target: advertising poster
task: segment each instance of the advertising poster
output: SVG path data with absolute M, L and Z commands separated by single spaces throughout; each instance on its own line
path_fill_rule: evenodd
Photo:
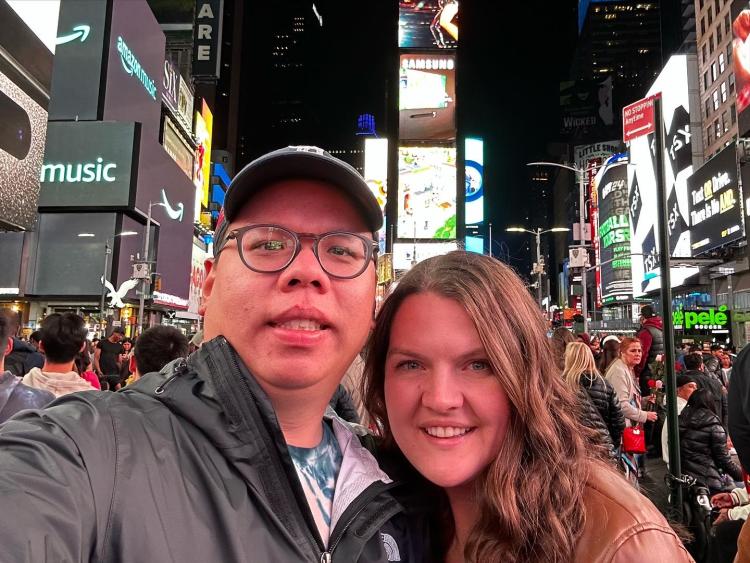
M 398 213 L 397 238 L 414 239 L 456 239 L 456 149 L 451 147 L 399 147 L 399 166 Z
M 379 203 L 380 207 L 384 214 L 387 201 L 387 176 L 388 154 L 388 139 L 378 138 L 365 138 L 365 145 L 364 177 L 367 184 Z M 383 226 L 378 234 L 381 254 L 385 252 L 385 245 L 386 225 L 384 221 Z
M 457 242 L 447 242 L 445 243 L 406 243 L 395 243 L 393 247 L 393 265 L 395 270 L 408 270 L 415 264 L 428 258 L 445 254 L 458 249 Z
M 746 0 L 733 0 L 731 8 L 732 30 L 733 37 L 732 46 L 732 61 L 736 86 L 736 108 L 738 121 L 739 135 L 744 136 L 750 129 L 750 112 L 746 111 L 750 105 L 750 2 Z
M 483 223 L 484 219 L 484 191 L 483 187 L 484 171 L 483 153 L 484 147 L 483 140 L 478 138 L 467 138 L 465 141 L 465 182 L 466 186 L 465 197 L 465 223 L 468 225 L 477 225 Z
M 400 48 L 431 49 L 455 49 L 458 43 L 459 25 L 459 0 L 399 0 L 398 40 Z
M 599 254 L 601 293 L 602 303 L 606 305 L 620 301 L 628 301 L 632 299 L 630 228 L 628 202 L 627 166 L 604 166 L 596 176 L 595 187 L 598 202 L 599 222 L 597 232 Z
M 399 137 L 403 140 L 454 140 L 456 135 L 455 114 L 455 56 L 451 54 L 401 54 L 400 59 L 399 92 Z
M 169 117 L 165 117 L 164 121 L 163 138 L 163 146 L 168 155 L 175 161 L 188 178 L 192 179 L 193 173 L 194 152 L 192 148 L 186 143 Z
M 744 237 L 744 229 L 742 207 L 742 195 L 739 188 L 737 168 L 736 146 L 733 142 L 694 173 L 688 180 L 691 245 L 692 255 L 696 256 Z
M 672 257 L 691 257 L 691 239 L 689 229 L 689 209 L 687 179 L 693 174 L 693 162 L 701 159 L 702 149 L 700 114 L 696 89 L 689 88 L 688 73 L 697 76 L 697 63 L 695 55 L 674 55 L 668 62 L 648 92 L 647 97 L 661 92 L 663 124 L 665 135 L 664 165 L 666 178 L 669 239 L 669 251 Z M 633 294 L 636 298 L 660 289 L 659 261 L 656 232 L 657 228 L 656 178 L 653 133 L 636 138 L 630 142 L 630 165 L 628 169 L 628 184 L 631 233 L 631 248 L 634 255 L 631 262 Z M 699 272 L 697 267 L 673 267 L 671 273 L 672 286 L 677 287 L 683 284 L 687 278 Z
M 198 146 L 195 152 L 193 181 L 196 191 L 196 214 L 195 212 L 196 223 L 200 218 L 200 206 L 208 207 L 208 192 L 210 181 L 210 157 L 212 115 L 204 100 L 202 107 L 202 112 L 195 112 L 195 137 L 198 142 Z M 207 120 L 207 116 L 211 120 L 211 124 Z
M 616 134 L 616 125 L 613 104 L 613 84 L 611 76 L 600 80 L 580 80 L 560 82 L 561 133 L 575 138 L 606 138 Z
M 188 312 L 197 314 L 201 301 L 201 295 L 203 283 L 206 275 L 205 266 L 205 261 L 208 256 L 207 252 L 194 243 L 192 247 L 191 268 L 188 302 Z

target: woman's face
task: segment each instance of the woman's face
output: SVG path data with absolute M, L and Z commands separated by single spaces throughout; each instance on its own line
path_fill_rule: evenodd
M 445 489 L 469 484 L 497 457 L 505 436 L 511 412 L 510 404 L 498 378 L 492 369 L 474 324 L 458 302 L 432 293 L 423 293 L 407 297 L 394 317 L 385 367 L 385 399 L 390 425 L 397 444 L 415 468 L 430 481 Z
M 132 347 L 132 343 L 128 341 L 122 343 L 122 345 L 126 353 L 130 351 Z
M 632 343 L 621 351 L 621 356 L 623 360 L 629 367 L 633 367 L 639 364 L 641 360 L 642 354 L 641 343 Z

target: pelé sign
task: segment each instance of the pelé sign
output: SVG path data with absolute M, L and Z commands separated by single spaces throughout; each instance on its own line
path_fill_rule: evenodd
M 729 323 L 729 315 L 727 305 L 721 305 L 718 309 L 712 308 L 705 310 L 685 310 L 681 309 L 673 312 L 673 322 L 675 329 L 679 329 L 688 330 L 692 329 L 707 330 L 713 330 L 726 328 Z

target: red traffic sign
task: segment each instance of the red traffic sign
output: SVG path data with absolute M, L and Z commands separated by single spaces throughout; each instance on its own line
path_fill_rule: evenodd
M 623 108 L 623 141 L 628 142 L 636 138 L 655 132 L 655 119 L 654 102 L 658 96 L 651 96 L 631 104 Z

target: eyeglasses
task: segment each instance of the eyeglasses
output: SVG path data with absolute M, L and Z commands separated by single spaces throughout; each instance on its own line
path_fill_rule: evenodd
M 248 269 L 260 273 L 275 273 L 286 269 L 302 250 L 301 239 L 313 239 L 312 250 L 322 269 L 332 278 L 349 279 L 360 276 L 367 268 L 370 260 L 377 256 L 378 243 L 360 235 L 348 232 L 329 232 L 318 235 L 307 233 L 297 233 L 279 226 L 270 224 L 246 226 L 230 231 L 216 254 L 222 251 L 229 240 L 236 240 L 238 252 L 243 263 Z

